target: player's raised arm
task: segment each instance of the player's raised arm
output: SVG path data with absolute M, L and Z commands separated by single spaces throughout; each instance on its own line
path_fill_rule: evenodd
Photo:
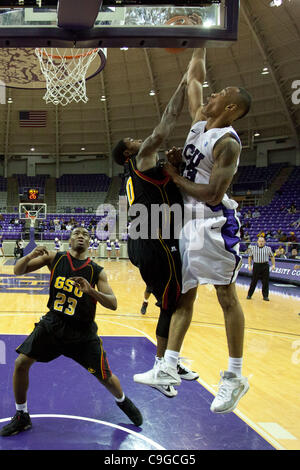
M 37 246 L 33 251 L 24 257 L 18 260 L 14 268 L 14 274 L 21 275 L 35 271 L 43 267 L 44 266 L 48 266 L 49 269 L 51 269 L 51 265 L 53 260 L 55 256 L 55 252 L 49 252 L 45 246 Z
M 206 49 L 202 48 L 198 49 L 195 49 L 189 64 L 187 74 L 187 89 L 189 110 L 193 123 L 198 121 L 205 120 L 205 117 L 202 112 L 203 102 L 203 85 L 205 81 L 206 77 Z
M 148 159 L 151 161 L 151 166 L 155 165 L 152 160 L 156 158 L 156 153 L 159 149 L 163 141 L 168 137 L 175 126 L 178 118 L 183 108 L 186 89 L 186 79 L 187 75 L 185 74 L 175 92 L 166 107 L 160 122 L 155 128 L 153 132 L 143 143 L 136 158 L 137 164 Z

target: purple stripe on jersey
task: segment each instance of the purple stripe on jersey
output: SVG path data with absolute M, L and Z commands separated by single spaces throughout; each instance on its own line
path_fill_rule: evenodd
M 226 209 L 223 205 L 223 209 L 222 207 L 224 217 L 226 217 L 226 222 L 221 229 L 221 233 L 224 240 L 225 249 L 234 255 L 236 262 L 232 277 L 231 282 L 234 277 L 236 270 L 241 262 L 241 258 L 236 252 L 233 247 L 240 243 L 240 238 L 238 234 L 240 227 L 239 223 L 235 215 L 235 210 Z

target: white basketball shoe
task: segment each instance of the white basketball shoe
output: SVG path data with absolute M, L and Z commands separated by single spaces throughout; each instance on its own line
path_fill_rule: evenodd
M 180 377 L 177 371 L 177 368 L 172 368 L 168 365 L 166 363 L 164 359 L 156 360 L 153 368 L 145 373 L 139 374 L 135 374 L 132 379 L 137 383 L 153 386 L 171 386 L 180 385 L 181 381 Z
M 210 410 L 215 413 L 228 413 L 233 411 L 236 407 L 239 401 L 246 393 L 249 389 L 248 379 L 245 377 L 237 377 L 234 373 L 227 371 L 221 372 L 221 379 L 219 384 L 219 388 L 218 392 L 211 405 Z

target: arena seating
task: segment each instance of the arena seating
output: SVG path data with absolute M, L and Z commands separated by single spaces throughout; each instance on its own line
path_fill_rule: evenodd
M 58 178 L 56 184 L 56 199 L 57 209 L 59 212 L 72 213 L 76 208 L 76 212 L 88 212 L 95 211 L 98 206 L 104 203 L 111 182 L 111 178 L 104 174 L 72 175 L 66 174 Z
M 249 234 L 251 241 L 257 241 L 257 234 L 263 231 L 264 233 L 271 232 L 272 236 L 268 238 L 268 242 L 271 243 L 274 249 L 283 243 L 279 243 L 274 233 L 279 229 L 288 236 L 293 231 L 300 242 L 300 230 L 292 226 L 292 223 L 296 221 L 300 218 L 300 194 L 299 189 L 300 171 L 300 167 L 295 167 L 289 178 L 286 182 L 275 195 L 271 202 L 267 206 L 253 207 L 245 207 L 240 211 L 242 215 L 241 220 L 243 226 L 248 221 L 251 227 L 243 229 Z M 254 209 L 257 209 L 260 214 L 260 217 L 246 219 L 245 215 L 249 210 L 253 213 Z M 290 213 L 288 210 L 292 203 L 296 204 L 297 212 L 294 214 Z
M 288 164 L 282 163 L 277 164 L 273 164 L 267 167 L 245 166 L 240 166 L 232 188 L 233 194 L 237 195 L 242 194 L 249 190 L 254 194 L 262 193 L 265 189 L 269 188 L 271 184 L 279 173 L 283 167 L 288 166 Z

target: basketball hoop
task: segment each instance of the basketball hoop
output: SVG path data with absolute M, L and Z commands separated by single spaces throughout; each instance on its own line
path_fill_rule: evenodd
M 36 218 L 36 214 L 34 215 L 32 214 L 30 210 L 26 210 L 25 208 L 25 217 L 26 219 L 30 219 L 30 226 L 33 227 L 34 227 Z
M 39 60 L 42 72 L 46 80 L 46 93 L 43 97 L 47 104 L 52 103 L 56 105 L 61 104 L 63 107 L 73 101 L 78 102 L 82 101 L 87 102 L 88 98 L 86 94 L 86 77 L 89 66 L 99 53 L 101 60 L 100 72 L 104 68 L 106 61 L 106 49 L 97 48 L 93 49 L 58 49 L 36 48 L 35 52 Z
M 33 215 L 29 215 L 30 221 L 30 227 L 34 227 L 36 218 L 37 217 Z

